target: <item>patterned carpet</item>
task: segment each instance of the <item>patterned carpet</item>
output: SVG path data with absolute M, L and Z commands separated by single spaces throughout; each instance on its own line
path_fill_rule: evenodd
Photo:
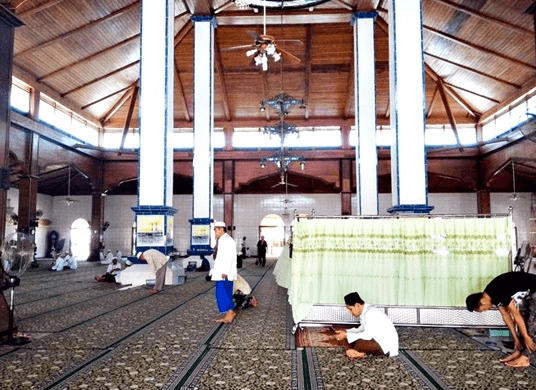
M 512 345 L 506 338 L 489 338 L 487 330 L 467 329 L 399 327 L 400 355 L 394 358 L 382 357 L 351 361 L 344 355 L 344 345 L 321 343 L 329 329 L 313 328 L 292 335 L 293 323 L 285 289 L 275 285 L 272 260 L 263 268 L 254 265 L 254 259 L 247 259 L 239 273 L 249 282 L 260 306 L 239 311 L 233 324 L 222 324 L 212 321 L 220 317 L 215 306 L 213 283 L 205 281 L 204 273 L 188 272 L 187 283 L 177 286 L 169 286 L 159 294 L 151 295 L 145 287 L 126 289 L 114 284 L 96 283 L 93 276 L 103 274 L 106 266 L 82 263 L 77 271 L 48 272 L 45 266 L 27 271 L 23 276 L 21 285 L 15 289 L 15 318 L 20 330 L 31 335 L 32 342 L 22 346 L 0 345 L 0 386 L 1 390 L 148 389 L 251 389 L 467 389 L 534 389 L 536 381 L 536 369 L 532 366 L 525 369 L 510 369 L 498 363 Z

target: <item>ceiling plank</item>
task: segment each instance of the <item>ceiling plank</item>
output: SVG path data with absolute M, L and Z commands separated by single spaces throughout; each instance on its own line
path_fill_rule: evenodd
M 122 8 L 102 18 L 93 21 L 87 24 L 81 26 L 75 29 L 60 35 L 47 41 L 41 43 L 35 46 L 14 55 L 14 58 L 18 58 L 24 55 L 27 55 L 35 52 L 35 51 L 43 49 L 55 43 L 63 40 L 76 34 L 87 31 L 100 24 L 107 21 L 120 16 L 127 12 L 140 7 L 140 2 L 136 1 L 128 6 Z
M 137 65 L 140 61 L 141 60 L 137 60 L 135 61 L 130 63 L 109 73 L 97 78 L 63 93 L 60 95 L 63 97 L 78 91 L 91 85 L 103 80 L 120 72 L 133 66 Z
M 455 119 L 450 108 L 445 91 L 443 87 L 443 81 L 440 77 L 437 82 L 439 93 L 449 121 L 457 143 L 460 153 L 464 151 L 460 141 Z
M 176 48 L 193 27 L 193 23 L 189 22 L 186 22 L 179 31 L 176 35 L 174 39 L 174 47 Z M 181 15 L 182 16 L 185 14 Z
M 352 59 L 351 68 L 348 74 L 346 100 L 344 116 L 344 120 L 350 118 L 351 109 L 354 104 L 355 106 L 355 85 L 354 74 L 355 74 L 353 57 Z
M 136 106 L 137 98 L 138 98 L 139 86 L 135 85 L 133 91 L 131 95 L 131 99 L 127 115 L 125 121 L 121 142 L 119 147 L 119 151 L 124 149 L 124 145 L 130 126 L 133 113 Z M 122 153 L 118 153 L 119 156 Z
M 229 111 L 228 95 L 225 81 L 223 64 L 222 62 L 220 50 L 218 42 L 215 42 L 214 47 L 215 60 L 216 70 L 216 76 L 220 85 L 221 89 L 221 96 L 223 104 L 224 112 L 226 120 L 229 121 L 231 120 L 230 109 Z
M 432 98 L 429 104 L 426 116 L 426 118 L 429 118 L 432 114 L 436 99 L 439 87 L 438 83 L 436 83 L 436 86 L 433 93 Z
M 108 47 L 96 53 L 82 59 L 71 64 L 65 66 L 50 73 L 44 75 L 36 79 L 38 82 L 50 77 L 55 76 L 64 72 L 68 71 L 73 68 L 91 61 L 115 49 L 119 48 L 128 44 L 136 40 L 139 40 L 139 34 L 137 34 L 116 44 Z
M 519 60 L 505 55 L 479 45 L 473 44 L 467 41 L 428 26 L 423 26 L 423 30 L 446 39 L 466 47 L 490 54 L 503 59 L 532 69 L 536 69 L 536 65 Z
M 476 93 L 475 91 L 469 90 L 459 86 L 451 84 L 451 83 L 444 82 L 444 85 L 447 86 L 463 91 L 488 100 L 495 103 L 500 103 L 498 100 L 482 94 Z
M 428 56 L 460 68 L 479 75 L 485 77 L 489 78 L 500 83 L 509 85 L 517 89 L 521 89 L 521 85 L 517 84 L 511 82 L 494 76 L 480 71 L 475 69 L 447 59 L 438 56 L 425 51 L 424 54 Z
M 475 10 L 471 9 L 463 4 L 455 3 L 449 0 L 431 0 L 437 3 L 441 4 L 456 10 L 457 11 L 461 11 L 474 17 L 485 21 L 490 23 L 495 24 L 510 30 L 529 35 L 534 36 L 534 31 L 515 25 L 503 20 L 494 17 L 489 15 L 484 14 Z
M 16 13 L 17 17 L 21 18 L 19 19 L 24 19 L 33 15 L 37 13 L 52 7 L 64 1 L 65 0 L 51 0 L 47 2 L 45 2 L 33 8 L 26 11 L 20 13 Z

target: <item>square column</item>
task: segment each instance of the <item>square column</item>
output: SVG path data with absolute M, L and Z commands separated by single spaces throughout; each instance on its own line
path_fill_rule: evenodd
M 177 212 L 172 206 L 173 184 L 173 148 L 172 141 L 173 129 L 174 29 L 174 0 L 142 0 L 141 9 L 140 82 L 139 132 L 140 136 L 139 161 L 138 206 L 131 208 L 136 214 L 137 235 L 136 240 L 136 250 L 157 249 L 167 254 L 173 246 L 173 215 Z
M 427 175 L 425 141 L 425 117 L 426 113 L 425 100 L 424 63 L 422 44 L 423 37 L 422 30 L 422 7 L 421 0 L 389 0 L 389 59 L 390 93 L 390 123 L 391 129 L 394 133 L 394 143 L 391 148 L 392 202 L 393 207 L 387 210 L 392 213 L 428 213 L 434 208 L 427 205 Z
M 196 16 L 191 18 L 194 25 L 194 137 L 193 160 L 193 190 L 190 249 L 188 251 L 189 255 L 212 254 L 212 249 L 210 244 L 213 210 L 213 150 L 212 141 L 214 121 L 214 31 L 216 24 L 215 18 L 211 16 Z
M 354 26 L 354 79 L 355 101 L 355 113 L 357 137 L 356 152 L 357 215 L 378 215 L 377 151 L 376 142 L 376 102 L 374 29 L 377 12 L 354 13 L 352 22 Z

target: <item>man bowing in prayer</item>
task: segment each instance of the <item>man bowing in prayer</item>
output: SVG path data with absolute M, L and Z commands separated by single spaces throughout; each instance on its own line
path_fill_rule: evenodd
M 335 338 L 340 341 L 346 338 L 351 347 L 346 350 L 346 355 L 352 359 L 360 359 L 364 358 L 368 355 L 380 356 L 385 355 L 392 357 L 398 355 L 398 335 L 394 326 L 391 321 L 383 311 L 368 304 L 363 301 L 357 292 L 352 292 L 344 297 L 346 306 L 352 315 L 359 318 L 361 324 L 358 328 L 336 331 Z
M 469 311 L 484 312 L 496 305 L 513 338 L 515 349 L 513 353 L 498 361 L 510 367 L 526 367 L 530 365 L 529 355 L 536 350 L 534 339 L 536 335 L 536 275 L 523 272 L 507 272 L 496 277 L 488 283 L 483 292 L 471 294 L 466 299 L 466 306 Z M 527 357 L 522 353 L 527 350 Z
M 227 230 L 224 222 L 215 222 L 214 226 L 215 236 L 217 240 L 216 248 L 214 254 L 214 265 L 210 272 L 211 280 L 216 282 L 215 290 L 217 305 L 220 312 L 226 314 L 220 319 L 216 322 L 231 323 L 236 316 L 235 307 L 233 301 L 233 285 L 237 275 L 237 258 L 236 245 L 234 239 L 227 234 Z
M 161 252 L 155 249 L 150 249 L 143 252 L 139 252 L 137 255 L 138 259 L 145 262 L 149 265 L 150 270 L 155 274 L 155 283 L 154 288 L 149 291 L 153 294 L 157 293 L 164 288 L 166 274 L 169 257 L 165 255 Z

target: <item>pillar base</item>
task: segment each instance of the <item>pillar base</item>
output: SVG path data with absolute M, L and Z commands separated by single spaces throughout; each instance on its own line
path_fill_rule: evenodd
M 432 209 L 433 211 L 434 207 L 435 206 L 421 205 L 397 205 L 387 209 L 387 211 L 391 214 L 429 214 Z
M 211 229 L 211 225 L 213 221 L 211 218 L 195 218 L 188 220 L 191 224 L 191 232 L 190 249 L 187 250 L 188 255 L 211 255 L 213 252 L 212 248 L 210 245 Z

